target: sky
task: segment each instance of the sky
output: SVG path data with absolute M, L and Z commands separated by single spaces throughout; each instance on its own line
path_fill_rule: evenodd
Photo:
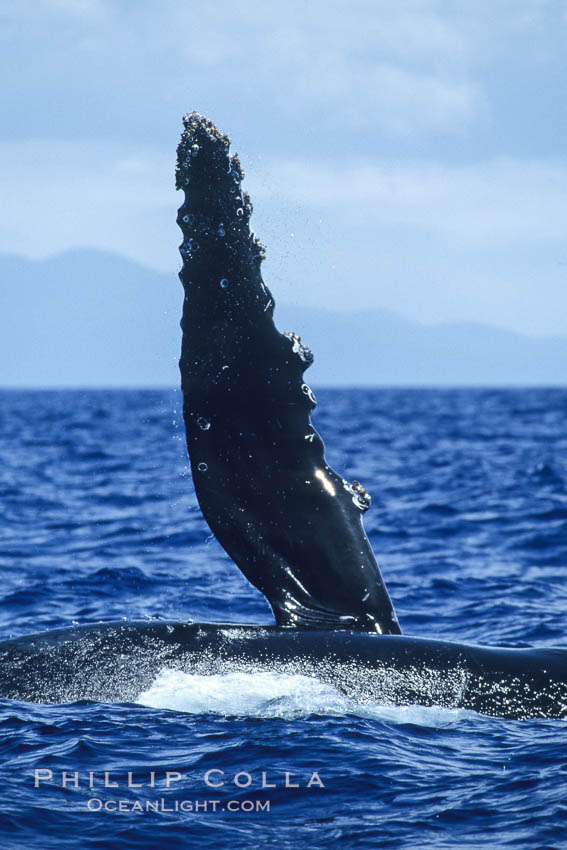
M 279 301 L 342 310 L 385 308 L 426 323 L 466 319 L 535 335 L 567 334 L 567 97 L 567 0 L 327 0 L 214 0 L 0 0 L 0 177 L 3 201 L 0 207 L 0 252 L 39 259 L 81 247 L 112 251 L 173 276 L 180 266 L 175 212 L 180 200 L 172 181 L 182 113 L 197 109 L 230 135 L 246 170 L 245 185 L 255 204 L 252 226 L 269 249 L 263 275 Z

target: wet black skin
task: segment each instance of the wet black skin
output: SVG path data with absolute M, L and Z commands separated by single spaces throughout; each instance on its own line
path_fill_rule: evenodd
M 135 700 L 164 667 L 205 675 L 266 670 L 315 676 L 356 700 L 396 704 L 441 705 L 511 718 L 567 717 L 567 649 L 498 649 L 401 636 L 392 606 L 362 526 L 362 515 L 370 500 L 361 485 L 349 485 L 325 463 L 323 443 L 308 420 L 315 401 L 302 379 L 312 354 L 295 338 L 280 334 L 273 324 L 273 300 L 259 273 L 264 249 L 249 232 L 250 202 L 240 189 L 242 174 L 238 161 L 228 155 L 228 142 L 206 118 L 188 115 L 178 154 L 177 185 L 187 193 L 178 220 L 184 232 L 182 282 L 185 290 L 181 368 L 188 450 L 198 499 L 210 528 L 249 580 L 264 593 L 273 608 L 277 625 L 265 627 L 186 623 L 106 623 L 55 630 L 0 642 L 0 697 L 45 702 Z
M 251 202 L 241 188 L 242 171 L 237 157 L 230 157 L 228 140 L 206 118 L 193 114 L 184 119 L 185 128 L 178 151 L 177 185 L 186 195 L 177 219 L 184 237 L 180 250 L 184 261 L 180 277 L 185 291 L 181 369 L 187 443 L 195 488 L 201 509 L 213 533 L 250 582 L 268 598 L 278 625 L 299 628 L 359 629 L 382 634 L 400 634 L 394 610 L 361 522 L 370 499 L 360 484 L 354 489 L 326 464 L 323 442 L 309 421 L 316 400 L 302 377 L 313 355 L 296 337 L 278 332 L 273 321 L 274 299 L 262 280 L 260 265 L 265 251 L 249 229 Z
M 507 649 L 480 647 L 402 636 L 381 636 L 358 631 L 316 631 L 284 628 L 214 624 L 152 622 L 148 623 L 107 623 L 53 630 L 0 643 L 0 697 L 44 703 L 60 703 L 84 699 L 106 702 L 131 702 L 152 685 L 162 668 L 206 675 L 235 671 L 245 672 L 272 671 L 315 676 L 361 704 L 368 701 L 400 705 L 417 704 L 469 709 L 489 715 L 518 719 L 567 717 L 567 649 Z

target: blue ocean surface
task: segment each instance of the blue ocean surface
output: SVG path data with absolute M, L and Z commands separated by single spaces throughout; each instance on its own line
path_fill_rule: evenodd
M 198 677 L 165 669 L 134 704 L 38 705 L 1 701 L 0 847 L 44 850 L 70 848 L 323 848 L 558 848 L 567 847 L 567 725 L 561 720 L 508 720 L 435 707 L 356 705 L 328 686 L 307 677 L 262 673 Z M 405 634 L 514 647 L 567 645 L 567 389 L 321 390 L 314 419 L 326 442 L 328 461 L 344 477 L 362 481 L 374 498 L 365 523 Z M 196 501 L 187 462 L 179 391 L 102 391 L 0 392 L 0 639 L 77 623 L 154 618 L 251 623 L 273 622 L 267 602 L 245 580 L 209 532 Z

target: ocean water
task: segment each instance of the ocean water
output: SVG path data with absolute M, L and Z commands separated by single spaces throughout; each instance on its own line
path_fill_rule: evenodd
M 267 674 L 199 677 L 165 669 L 134 704 L 79 703 L 53 706 L 0 702 L 0 847 L 5 848 L 216 848 L 273 847 L 418 848 L 567 847 L 567 724 L 554 720 L 513 721 L 433 707 L 358 705 L 313 678 Z M 315 423 L 326 441 L 328 461 L 345 477 L 362 481 L 374 498 L 365 524 L 406 634 L 508 646 L 567 646 L 567 389 L 419 390 L 385 389 L 319 391 Z M 271 622 L 271 612 L 260 594 L 250 587 L 210 534 L 197 506 L 186 459 L 178 391 L 0 392 L 0 638 L 96 620 L 161 618 L 258 623 Z

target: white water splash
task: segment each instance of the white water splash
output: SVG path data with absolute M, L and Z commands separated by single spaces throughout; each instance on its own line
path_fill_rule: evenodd
M 139 694 L 135 702 L 141 705 L 155 708 L 174 710 L 193 714 L 210 713 L 228 716 L 296 718 L 312 714 L 342 716 L 349 714 L 370 719 L 399 724 L 411 724 L 435 728 L 452 725 L 467 716 L 477 716 L 474 712 L 438 707 L 380 705 L 376 703 L 357 703 L 316 678 L 272 672 L 234 673 L 211 675 L 188 674 L 177 670 L 167 668 L 161 671 L 149 689 Z

